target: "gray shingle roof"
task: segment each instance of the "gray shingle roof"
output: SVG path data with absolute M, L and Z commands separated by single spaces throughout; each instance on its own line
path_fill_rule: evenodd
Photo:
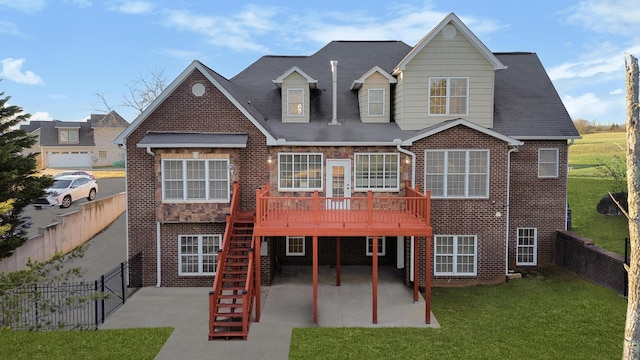
M 237 148 L 245 148 L 249 136 L 246 134 L 212 133 L 196 133 L 174 132 L 148 132 L 137 144 L 138 147 L 161 148 L 182 148 L 186 147 Z
M 376 65 L 389 73 L 412 48 L 401 41 L 333 41 L 311 56 L 264 56 L 228 81 L 219 75 L 222 84 L 251 111 L 258 113 L 257 117 L 276 138 L 282 138 L 290 142 L 377 142 L 385 142 L 412 137 L 417 131 L 403 131 L 393 122 L 386 124 L 361 124 L 358 106 L 357 92 L 350 89 L 352 82 Z M 566 110 L 535 53 L 496 53 L 497 58 L 509 68 L 496 72 L 495 87 L 494 131 L 519 139 L 546 138 L 571 138 L 579 136 Z M 294 65 L 318 81 L 316 89 L 311 91 L 310 120 L 308 124 L 281 123 L 281 90 L 271 82 Z M 330 60 L 338 60 L 338 120 L 342 126 L 328 126 L 332 116 L 332 87 Z
M 93 135 L 93 131 L 89 122 L 75 122 L 53 121 L 32 121 L 27 125 L 21 125 L 21 128 L 31 132 L 40 127 L 40 146 L 95 146 Z M 58 138 L 58 128 L 79 128 L 79 143 L 59 143 Z

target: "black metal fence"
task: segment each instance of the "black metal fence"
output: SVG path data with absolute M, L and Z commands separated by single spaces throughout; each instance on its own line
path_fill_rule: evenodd
M 36 284 L 25 286 L 7 291 L 0 300 L 0 328 L 5 326 L 17 330 L 78 330 L 95 329 L 104 322 L 106 318 L 121 306 L 142 286 L 142 254 L 138 253 L 116 267 L 93 282 L 62 282 L 50 284 Z

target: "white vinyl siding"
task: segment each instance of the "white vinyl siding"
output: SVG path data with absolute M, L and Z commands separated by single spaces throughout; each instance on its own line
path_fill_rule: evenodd
M 431 191 L 431 196 L 435 198 L 439 197 L 456 198 L 484 198 L 488 197 L 489 187 L 489 150 L 427 150 L 425 153 L 425 189 Z
M 399 191 L 399 154 L 395 153 L 365 153 L 361 154 L 355 153 L 355 190 L 382 190 Z
M 439 235 L 434 237 L 434 275 L 439 276 L 447 275 L 460 276 L 475 276 L 477 273 L 477 237 L 470 235 Z
M 558 176 L 559 152 L 557 148 L 545 149 L 542 148 L 538 150 L 538 177 L 543 178 L 557 178 Z
M 517 228 L 517 242 L 516 261 L 516 265 L 525 266 L 523 265 L 532 266 L 537 266 L 537 228 Z
M 286 256 L 305 256 L 305 236 L 286 236 Z
M 179 262 L 178 267 L 179 271 L 179 275 L 215 275 L 218 257 L 218 251 L 221 247 L 222 243 L 222 235 L 179 235 Z
M 278 189 L 281 191 L 304 190 L 322 190 L 323 164 L 323 158 L 321 153 L 278 153 Z
M 398 82 L 394 91 L 394 120 L 402 130 L 420 130 L 443 121 L 443 115 L 429 115 L 429 78 L 468 78 L 467 112 L 464 119 L 487 128 L 493 128 L 494 83 L 495 71 L 492 64 L 458 31 L 458 35 L 453 39 L 449 40 L 436 36 L 407 64 L 405 70 L 397 76 Z M 456 118 L 456 114 L 449 117 Z
M 201 201 L 226 202 L 230 201 L 230 181 L 228 168 L 230 163 L 226 159 L 206 160 L 162 160 L 162 191 L 163 201 L 168 202 Z
M 386 253 L 386 238 L 383 236 L 378 236 L 378 255 L 383 257 Z M 367 236 L 366 241 L 366 256 L 373 256 L 373 237 L 371 236 Z

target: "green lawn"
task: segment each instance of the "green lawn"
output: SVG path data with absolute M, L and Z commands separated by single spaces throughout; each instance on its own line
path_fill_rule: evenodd
M 457 288 L 434 288 L 432 297 L 433 311 L 441 325 L 441 329 L 395 328 L 350 328 L 346 329 L 326 328 L 298 328 L 293 330 L 289 359 L 532 359 L 615 359 L 621 357 L 626 309 L 626 300 L 612 291 L 557 271 L 545 271 L 544 275 L 534 275 L 523 279 L 513 280 L 504 285 Z
M 28 332 L 0 330 L 0 359 L 24 360 L 45 359 L 49 360 L 86 359 L 117 359 L 121 360 L 136 359 L 154 359 L 172 332 L 173 328 L 153 328 L 151 329 L 127 329 L 87 331 Z
M 597 175 L 597 171 L 595 167 L 597 164 L 611 161 L 615 155 L 625 158 L 626 138 L 626 132 L 609 132 L 605 133 L 585 134 L 582 139 L 578 139 L 569 149 L 569 177 L 592 177 Z

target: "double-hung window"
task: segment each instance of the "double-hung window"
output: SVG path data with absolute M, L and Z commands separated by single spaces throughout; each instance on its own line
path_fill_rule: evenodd
M 448 275 L 475 276 L 477 273 L 477 237 L 472 235 L 440 235 L 434 237 L 434 275 Z
M 516 265 L 528 265 L 533 266 L 537 265 L 537 228 L 517 228 L 517 244 Z
M 78 129 L 60 129 L 58 130 L 59 142 L 62 143 L 78 143 L 79 141 L 78 133 Z
M 218 257 L 218 251 L 221 247 L 222 243 L 222 235 L 179 235 L 179 262 L 178 267 L 179 271 L 179 275 L 215 275 Z
M 321 153 L 279 153 L 278 166 L 278 178 L 279 190 L 322 190 L 323 159 Z
M 163 201 L 171 202 L 174 201 L 199 201 L 228 202 L 230 199 L 230 192 L 229 187 L 230 181 L 228 167 L 229 163 L 227 159 L 210 159 L 200 160 L 182 159 L 176 160 L 162 160 L 162 187 Z
M 538 177 L 543 178 L 554 178 L 558 177 L 559 152 L 557 148 L 542 148 L 538 150 Z
M 385 89 L 368 89 L 368 116 L 384 116 L 384 107 Z
M 383 236 L 377 236 L 378 242 L 377 246 L 378 256 L 384 256 L 386 253 L 386 238 Z M 366 241 L 366 256 L 373 256 L 374 246 L 373 236 L 367 236 Z
M 286 256 L 305 256 L 305 236 L 286 236 Z
M 287 116 L 304 116 L 304 89 L 287 89 Z
M 429 115 L 466 115 L 468 111 L 468 78 L 464 77 L 440 77 L 429 79 Z
M 431 191 L 431 196 L 436 197 L 463 198 L 484 198 L 488 197 L 489 185 L 489 150 L 427 150 L 425 153 L 425 189 Z
M 395 153 L 355 153 L 355 190 L 382 190 L 399 191 L 399 154 Z

